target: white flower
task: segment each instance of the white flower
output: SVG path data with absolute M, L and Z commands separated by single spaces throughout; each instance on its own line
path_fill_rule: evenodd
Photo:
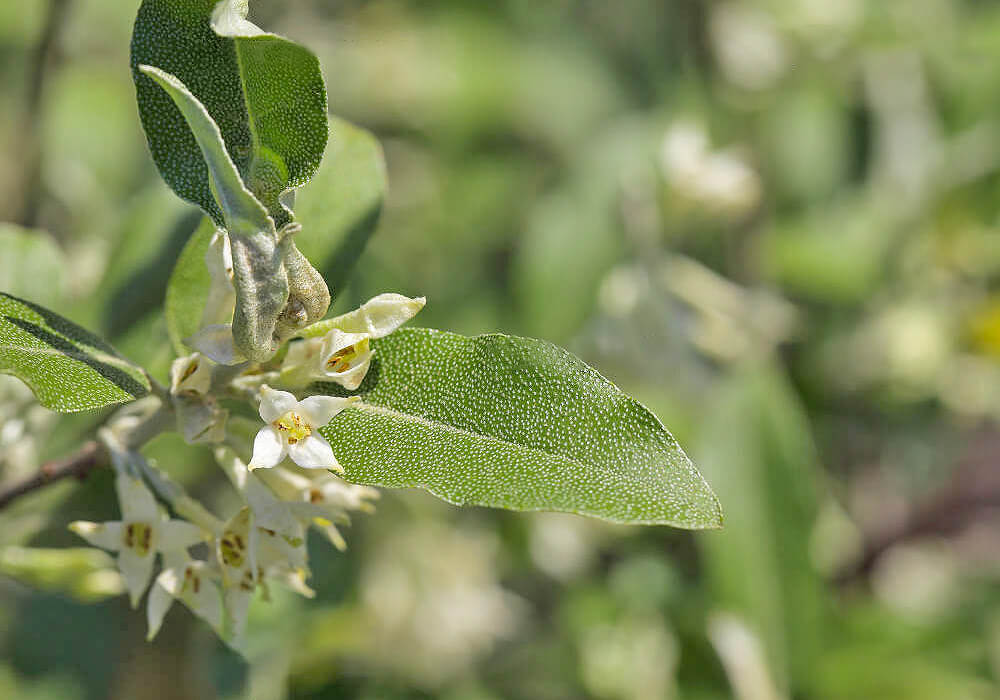
M 267 423 L 256 435 L 253 448 L 253 455 L 249 465 L 250 469 L 275 467 L 288 455 L 299 467 L 342 471 L 327 440 L 320 435 L 317 431 L 356 399 L 325 396 L 310 396 L 298 402 L 290 392 L 275 390 L 265 385 L 261 389 L 260 417 Z
M 158 632 L 165 616 L 175 599 L 180 600 L 196 615 L 209 623 L 216 632 L 222 634 L 222 603 L 218 587 L 215 582 L 215 576 L 206 562 L 185 558 L 164 569 L 157 578 L 151 590 L 147 603 L 147 619 L 148 625 L 147 640 L 152 640 Z
M 241 495 L 253 514 L 257 526 L 282 536 L 291 544 L 304 537 L 304 528 L 314 526 L 321 532 L 340 550 L 346 549 L 346 543 L 333 523 L 349 523 L 348 510 L 374 512 L 374 507 L 369 501 L 379 498 L 379 492 L 371 487 L 349 484 L 327 472 L 313 473 L 308 477 L 285 468 L 276 468 L 252 474 L 233 451 L 223 446 L 215 449 L 215 458 Z
M 227 524 L 217 539 L 216 554 L 222 572 L 223 596 L 230 640 L 238 647 L 245 629 L 247 614 L 252 597 L 258 585 L 264 585 L 266 579 L 274 579 L 311 598 L 314 593 L 304 583 L 309 574 L 303 528 L 298 525 L 296 537 L 289 537 L 258 525 L 251 508 L 242 508 Z
M 415 315 L 425 304 L 424 297 L 412 299 L 398 294 L 387 293 L 376 296 L 356 310 L 330 320 L 319 322 L 301 332 L 305 339 L 291 344 L 282 366 L 282 380 L 293 386 L 304 386 L 314 381 L 329 381 L 337 383 L 349 390 L 358 389 L 368 370 L 373 356 L 370 340 L 381 338 L 391 333 Z
M 211 383 L 212 370 L 208 358 L 196 352 L 190 355 L 175 359 L 170 368 L 171 386 L 171 394 L 204 395 L 208 394 Z
M 129 591 L 132 606 L 136 607 L 149 582 L 152 572 L 156 552 L 177 553 L 203 540 L 202 532 L 198 527 L 186 521 L 170 520 L 160 511 L 152 494 L 141 481 L 121 472 L 116 479 L 116 487 L 122 512 L 122 520 L 102 523 L 79 521 L 71 523 L 69 528 L 92 545 L 118 553 L 117 563 Z
M 314 526 L 329 539 L 334 546 L 343 551 L 346 547 L 346 543 L 334 523 L 346 524 L 350 522 L 348 511 L 374 512 L 374 506 L 370 501 L 376 500 L 380 495 L 376 489 L 367 486 L 350 484 L 330 473 L 323 473 L 307 476 L 280 467 L 262 474 L 262 479 L 290 510 L 291 514 L 304 524 Z
M 329 381 L 337 383 L 349 390 L 357 390 L 368 371 L 373 353 L 370 347 L 370 336 L 366 333 L 347 333 L 335 328 L 320 338 L 313 338 L 291 343 L 282 367 L 297 370 L 296 375 L 286 375 L 282 378 L 291 378 L 293 384 L 305 385 L 314 381 Z

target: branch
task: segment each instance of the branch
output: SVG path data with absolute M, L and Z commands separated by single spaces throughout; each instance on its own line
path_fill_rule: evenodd
M 986 434 L 972 437 L 970 446 L 953 471 L 950 480 L 926 499 L 914 506 L 909 516 L 891 530 L 876 537 L 870 537 L 860 557 L 849 566 L 834 577 L 834 582 L 843 585 L 870 574 L 881 556 L 895 545 L 930 535 L 951 536 L 959 533 L 978 519 L 1000 507 L 1000 470 L 996 467 L 1000 459 L 1000 434 Z
M 47 485 L 68 477 L 73 477 L 83 480 L 92 470 L 108 466 L 108 453 L 97 441 L 89 441 L 75 453 L 67 457 L 45 463 L 33 477 L 12 486 L 0 492 L 0 509 L 4 508 L 17 499 Z

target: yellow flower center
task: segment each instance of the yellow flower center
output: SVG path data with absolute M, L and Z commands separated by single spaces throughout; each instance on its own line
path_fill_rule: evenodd
M 365 338 L 357 343 L 344 348 L 334 353 L 327 359 L 326 364 L 327 369 L 332 372 L 341 372 L 349 370 L 367 349 L 369 341 Z
M 127 548 L 131 549 L 141 556 L 146 556 L 150 551 L 152 543 L 153 528 L 150 524 L 141 522 L 126 523 L 124 537 L 124 543 Z
M 312 434 L 312 427 L 298 414 L 293 411 L 289 411 L 282 416 L 273 424 L 276 429 L 284 435 L 289 445 L 293 445 L 302 440 L 308 437 Z
M 230 567 L 237 568 L 241 566 L 245 558 L 246 546 L 243 538 L 240 534 L 229 531 L 224 534 L 220 541 L 220 551 L 221 557 L 225 565 Z

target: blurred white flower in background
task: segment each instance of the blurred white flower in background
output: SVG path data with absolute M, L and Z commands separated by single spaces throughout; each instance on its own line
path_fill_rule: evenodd
M 495 643 L 510 636 L 519 628 L 526 613 L 526 602 L 499 586 L 497 564 L 499 544 L 491 534 L 452 527 L 445 523 L 421 521 L 404 530 L 395 529 L 385 540 L 379 540 L 378 547 L 362 572 L 359 587 L 363 609 L 377 658 L 427 685 L 438 685 L 466 669 L 491 650 Z
M 770 87 L 783 75 L 789 62 L 784 42 L 772 17 L 761 9 L 731 2 L 712 6 L 709 27 L 711 46 L 722 73 L 733 85 L 750 90 L 758 90 Z
M 691 122 L 682 121 L 674 124 L 666 132 L 661 149 L 661 167 L 672 192 L 691 203 L 719 213 L 735 216 L 747 213 L 759 202 L 762 192 L 762 184 L 758 174 L 735 149 L 716 151 L 711 150 L 708 134 L 702 125 Z

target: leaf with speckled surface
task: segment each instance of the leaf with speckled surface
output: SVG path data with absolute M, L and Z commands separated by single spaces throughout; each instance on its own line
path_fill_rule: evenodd
M 150 386 L 142 370 L 120 357 L 113 348 L 96 336 L 43 307 L 0 292 L 0 372 L 18 377 L 30 387 L 41 404 L 47 408 L 62 412 L 74 412 L 128 402 L 148 394 Z
M 332 290 L 342 288 L 374 228 L 382 205 L 386 187 L 385 165 L 381 148 L 372 133 L 332 116 L 330 120 L 331 143 L 329 152 L 315 178 L 297 193 L 295 208 L 297 220 L 303 225 L 303 232 L 297 235 L 296 241 L 304 255 L 323 271 Z M 183 338 L 191 336 L 198 330 L 211 281 L 203 258 L 216 227 L 207 217 L 200 227 L 189 239 L 175 265 L 166 293 L 166 316 L 170 337 L 179 355 L 191 352 L 182 343 Z
M 181 114 L 164 92 L 138 70 L 140 65 L 149 64 L 177 77 L 206 108 L 220 129 L 225 146 L 250 191 L 265 204 L 280 227 L 285 218 L 277 199 L 279 191 L 304 185 L 318 168 L 327 140 L 327 107 L 325 87 L 317 58 L 308 49 L 277 35 L 262 33 L 251 36 L 219 36 L 211 27 L 211 16 L 217 0 L 144 0 L 138 12 L 133 34 L 131 61 L 141 119 L 153 158 L 163 177 L 179 196 L 202 207 L 221 226 L 222 214 L 212 195 L 207 172 L 196 142 Z
M 471 338 L 431 329 L 402 329 L 374 343 L 375 361 L 357 393 L 363 401 L 344 411 L 322 430 L 351 482 L 388 487 L 422 487 L 449 502 L 525 511 L 544 510 L 571 512 L 626 524 L 662 524 L 691 529 L 721 527 L 721 510 L 715 495 L 670 433 L 654 415 L 576 357 L 545 341 L 501 335 L 488 335 Z M 337 385 L 318 384 L 323 392 L 344 395 Z
M 304 229 L 296 241 L 300 249 L 324 275 L 331 290 L 341 290 L 348 281 L 355 265 L 376 227 L 387 189 L 386 168 L 382 148 L 373 134 L 337 117 L 331 117 L 329 146 L 323 162 L 312 181 L 296 193 L 295 216 Z
M 252 237 L 273 230 L 274 226 L 261 204 L 245 186 L 223 143 L 218 127 L 202 104 L 190 92 L 178 78 L 155 67 L 143 65 L 139 67 L 140 71 L 154 80 L 174 101 L 194 136 L 206 165 L 210 187 L 216 202 L 223 213 L 223 218 L 226 228 L 231 234 Z

